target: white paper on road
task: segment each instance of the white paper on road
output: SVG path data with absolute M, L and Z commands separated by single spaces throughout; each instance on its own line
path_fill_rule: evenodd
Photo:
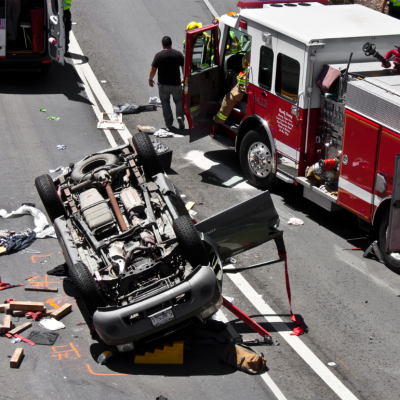
M 298 218 L 290 218 L 288 222 L 289 225 L 303 225 L 304 223 L 305 222 Z
M 163 129 L 160 129 L 154 133 L 154 136 L 159 137 L 183 137 L 183 135 L 177 134 L 174 133 Z
M 35 227 L 34 232 L 36 232 L 36 238 L 42 238 L 49 237 L 56 238 L 54 227 L 50 226 L 45 215 L 38 209 L 28 206 L 24 205 L 15 211 L 8 213 L 5 209 L 0 210 L 0 217 L 5 219 L 10 218 L 16 218 L 20 217 L 24 215 L 31 215 L 34 219 Z
M 63 329 L 65 328 L 65 325 L 61 322 L 53 318 L 49 318 L 51 319 L 42 319 L 39 323 L 39 325 L 45 328 L 53 331 Z

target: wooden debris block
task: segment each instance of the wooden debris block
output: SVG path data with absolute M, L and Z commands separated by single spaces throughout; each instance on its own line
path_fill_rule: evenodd
M 10 361 L 10 368 L 18 368 L 23 356 L 23 348 L 17 348 L 14 353 Z
M 13 315 L 13 310 L 9 309 L 11 308 L 6 308 L 5 310 L 5 314 L 9 315 Z
M 31 322 L 27 322 L 23 324 L 22 324 L 11 330 L 9 332 L 11 335 L 18 334 L 28 328 L 32 326 L 32 324 Z
M 1 329 L 0 332 L 2 334 L 8 333 L 11 328 L 11 316 L 7 315 L 5 315 L 3 320 L 3 324 L 0 329 Z
M 54 292 L 54 293 L 58 292 L 58 288 L 54 288 L 38 287 L 25 287 L 25 291 L 31 291 L 48 292 Z
M 26 312 L 27 311 L 19 310 L 11 310 L 13 311 L 13 315 L 16 317 L 24 317 Z
M 10 304 L 10 309 L 13 310 L 35 311 L 44 311 L 45 307 L 43 302 L 37 302 L 17 301 L 11 301 Z
M 0 313 L 5 313 L 6 311 L 6 310 L 10 308 L 10 305 L 8 304 L 0 304 Z
M 71 304 L 64 304 L 63 306 L 56 310 L 53 310 L 51 314 L 51 316 L 57 320 L 61 319 L 64 316 L 70 312 L 71 312 L 72 306 Z

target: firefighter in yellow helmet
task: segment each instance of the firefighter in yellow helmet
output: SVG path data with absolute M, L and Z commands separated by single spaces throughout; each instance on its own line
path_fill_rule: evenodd
M 194 21 L 193 21 L 189 23 L 186 28 L 186 31 L 190 31 L 196 29 L 202 28 L 202 23 L 198 23 Z M 184 40 L 183 43 L 183 54 L 185 57 L 186 44 L 186 40 Z
M 230 92 L 226 94 L 224 98 L 220 109 L 213 119 L 214 123 L 213 123 L 216 127 L 220 124 L 224 124 L 227 119 L 235 106 L 240 102 L 246 93 L 246 87 L 248 80 L 248 69 L 250 65 L 250 51 L 244 55 L 242 61 L 242 65 L 243 69 L 237 76 L 236 81 L 236 85 L 232 88 Z

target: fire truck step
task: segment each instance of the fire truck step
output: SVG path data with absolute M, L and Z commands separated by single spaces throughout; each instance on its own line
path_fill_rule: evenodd
M 221 145 L 229 150 L 235 150 L 235 145 L 234 141 L 226 137 L 219 134 L 214 134 L 212 137 L 215 141 Z
M 222 124 L 224 127 L 229 129 L 236 133 L 238 133 L 239 125 L 240 124 L 238 124 L 232 120 L 231 119 L 227 119 L 224 124 Z

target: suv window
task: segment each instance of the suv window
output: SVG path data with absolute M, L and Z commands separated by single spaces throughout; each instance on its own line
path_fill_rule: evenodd
M 211 67 L 215 65 L 214 46 L 214 30 L 207 30 L 198 35 L 194 39 L 193 47 L 192 68 L 192 72 L 203 70 Z
M 288 100 L 294 103 L 297 101 L 300 76 L 300 65 L 298 61 L 287 56 L 279 52 L 277 62 L 277 73 L 275 85 L 275 92 L 283 97 Z
M 273 60 L 273 51 L 269 48 L 261 45 L 260 53 L 260 57 L 259 78 L 259 86 L 267 90 L 271 89 L 272 76 Z

